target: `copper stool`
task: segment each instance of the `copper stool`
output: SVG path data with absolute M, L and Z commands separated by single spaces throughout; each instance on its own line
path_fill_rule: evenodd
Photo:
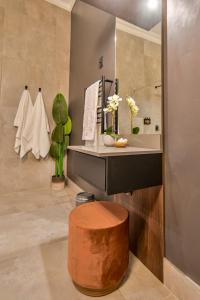
M 97 202 L 89 203 L 76 208 L 71 213 L 69 219 L 69 230 L 68 253 L 68 266 L 69 272 L 76 287 L 84 294 L 92 296 L 102 296 L 110 293 L 118 288 L 128 269 L 129 255 L 128 228 L 128 211 L 120 205 L 106 201 L 99 201 Z

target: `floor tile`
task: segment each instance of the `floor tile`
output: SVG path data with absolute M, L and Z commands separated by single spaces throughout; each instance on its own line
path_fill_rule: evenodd
M 69 188 L 59 194 L 49 190 L 27 191 L 3 195 L 0 205 L 0 298 L 5 300 L 88 300 L 93 298 L 81 294 L 74 286 L 67 269 L 67 254 L 68 216 L 74 206 L 75 191 Z M 119 289 L 112 294 L 98 298 L 104 300 L 175 300 L 169 290 L 136 258 L 130 253 L 130 263 L 128 275 Z
M 153 274 L 148 270 L 145 267 L 140 261 L 133 256 L 132 255 L 131 270 L 129 276 L 125 282 L 120 289 L 120 291 L 126 300 L 153 300 L 157 299 L 160 300 L 166 298 L 170 293 L 170 291 L 165 287 L 163 285 L 157 278 L 155 278 Z

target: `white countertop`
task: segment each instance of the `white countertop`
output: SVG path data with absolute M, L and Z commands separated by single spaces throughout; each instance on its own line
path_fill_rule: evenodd
M 145 148 L 141 148 L 130 146 L 128 146 L 124 148 L 109 147 L 101 146 L 96 147 L 88 146 L 69 146 L 68 149 L 83 153 L 88 154 L 99 157 L 118 156 L 131 155 L 150 154 L 162 153 L 162 150 L 158 149 Z

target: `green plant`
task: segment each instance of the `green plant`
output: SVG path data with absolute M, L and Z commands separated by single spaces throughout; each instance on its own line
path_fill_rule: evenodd
M 132 133 L 136 135 L 139 134 L 140 130 L 140 128 L 139 127 L 136 127 L 132 128 Z
M 113 133 L 109 135 L 115 140 L 119 139 L 120 137 L 120 135 Z
M 52 112 L 53 117 L 54 121 L 56 124 L 56 126 L 53 131 L 52 134 L 51 138 L 52 142 L 50 149 L 50 153 L 51 157 L 55 160 L 55 176 L 58 177 L 63 177 L 64 175 L 63 166 L 65 153 L 69 144 L 69 136 L 71 132 L 72 128 L 72 122 L 70 117 L 68 113 L 68 107 L 65 98 L 62 94 L 57 94 L 57 95 L 54 100 Z
M 103 132 L 107 135 L 109 135 L 115 140 L 117 140 L 120 136 L 120 135 L 113 133 L 113 129 L 112 126 L 108 128 L 107 128 L 105 132 Z
M 113 127 L 111 126 L 107 128 L 105 132 L 107 135 L 111 135 L 113 132 Z

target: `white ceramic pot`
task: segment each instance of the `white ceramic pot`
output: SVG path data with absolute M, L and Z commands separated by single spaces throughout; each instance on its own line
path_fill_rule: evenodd
M 104 135 L 103 137 L 103 141 L 105 146 L 110 147 L 114 146 L 114 142 L 115 142 L 114 138 L 109 135 Z

